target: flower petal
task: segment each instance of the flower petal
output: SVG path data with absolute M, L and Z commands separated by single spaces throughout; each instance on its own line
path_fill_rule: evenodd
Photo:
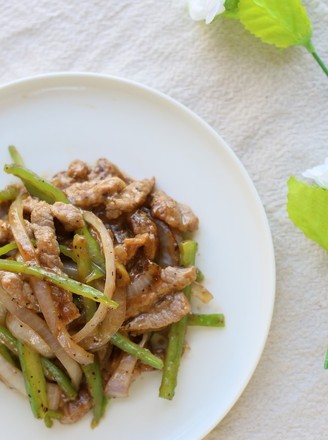
M 215 18 L 215 16 L 225 11 L 224 0 L 189 0 L 189 13 L 191 18 L 196 21 L 203 20 L 208 24 Z
M 324 164 L 319 165 L 310 169 L 306 170 L 303 174 L 304 177 L 314 180 L 317 184 L 318 185 L 323 188 L 328 189 L 328 159 L 327 157 L 324 163 Z

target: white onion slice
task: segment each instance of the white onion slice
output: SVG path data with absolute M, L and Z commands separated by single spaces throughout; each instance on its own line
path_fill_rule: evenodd
M 78 388 L 82 377 L 82 371 L 78 363 L 74 360 L 66 353 L 48 327 L 44 320 L 27 308 L 20 308 L 15 301 L 12 301 L 11 297 L 7 294 L 5 290 L 0 287 L 0 301 L 7 309 L 11 313 L 19 318 L 22 322 L 26 324 L 42 337 L 42 339 L 46 342 L 67 371 L 71 379 L 74 386 Z
M 114 293 L 113 298 L 119 305 L 117 309 L 109 309 L 105 318 L 101 323 L 95 332 L 93 333 L 87 338 L 82 341 L 83 346 L 88 350 L 98 350 L 105 346 L 109 341 L 112 336 L 119 330 L 123 323 L 125 319 L 126 311 L 126 292 L 124 288 L 118 287 Z
M 6 318 L 7 310 L 4 305 L 0 302 L 0 325 L 4 325 L 5 323 Z
M 193 282 L 191 286 L 191 288 L 192 296 L 198 299 L 203 303 L 206 304 L 212 300 L 213 298 L 213 296 L 204 286 L 197 282 Z
M 27 397 L 23 375 L 19 369 L 13 366 L 0 355 L 0 380 L 4 382 L 8 387 L 16 390 L 23 396 Z
M 111 299 L 115 290 L 116 274 L 114 249 L 113 242 L 109 233 L 102 221 L 94 214 L 92 212 L 86 211 L 84 214 L 84 218 L 95 230 L 98 234 L 100 238 L 105 259 L 106 278 L 103 293 L 110 299 Z M 86 324 L 82 329 L 73 336 L 74 342 L 79 342 L 89 336 L 95 329 L 105 318 L 109 308 L 100 303 L 93 317 Z
M 48 405 L 48 409 L 56 411 L 59 407 L 61 395 L 61 391 L 58 385 L 51 383 L 47 382 L 47 389 Z
M 6 323 L 7 327 L 16 338 L 32 347 L 34 349 L 40 354 L 45 357 L 53 357 L 53 353 L 48 344 L 41 338 L 39 334 L 34 331 L 31 327 L 21 321 L 15 316 L 10 313 L 7 314 Z
M 127 397 L 129 393 L 129 389 L 133 379 L 133 373 L 138 359 L 130 354 L 123 353 L 122 358 L 118 366 L 113 374 L 110 378 L 106 385 L 105 390 L 106 395 L 110 397 Z M 139 344 L 140 347 L 144 347 L 148 339 L 148 335 L 145 334 Z

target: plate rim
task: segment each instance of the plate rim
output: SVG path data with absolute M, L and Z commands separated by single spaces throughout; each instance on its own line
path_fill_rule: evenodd
M 214 421 L 202 435 L 199 439 L 205 438 L 228 414 L 239 399 L 247 387 L 257 368 L 264 351 L 268 338 L 272 322 L 274 310 L 276 294 L 276 267 L 274 246 L 269 221 L 264 207 L 255 185 L 242 162 L 237 155 L 228 144 L 212 126 L 196 113 L 185 105 L 169 95 L 155 88 L 134 80 L 119 76 L 105 73 L 100 73 L 89 71 L 55 71 L 23 77 L 0 85 L 0 100 L 3 100 L 3 94 L 13 91 L 13 94 L 17 93 L 17 87 L 37 86 L 40 81 L 39 90 L 45 89 L 41 82 L 60 80 L 59 81 L 71 80 L 75 78 L 81 81 L 106 81 L 137 89 L 165 102 L 172 105 L 192 118 L 212 135 L 237 167 L 242 176 L 248 184 L 248 188 L 256 205 L 266 238 L 266 249 L 268 252 L 269 269 L 271 278 L 270 282 L 271 290 L 266 292 L 267 298 L 269 300 L 270 312 L 267 317 L 266 328 L 262 335 L 262 341 L 259 345 L 256 359 L 254 359 L 253 366 L 250 370 L 248 375 L 236 396 L 220 417 Z M 65 86 L 62 84 L 58 84 L 57 87 Z M 55 87 L 52 85 L 47 85 L 51 88 Z

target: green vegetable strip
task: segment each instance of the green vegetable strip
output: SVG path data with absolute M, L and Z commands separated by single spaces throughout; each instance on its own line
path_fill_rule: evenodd
M 17 249 L 17 244 L 13 242 L 14 243 L 10 243 L 1 247 L 0 248 L 0 256 L 4 255 L 13 250 Z
M 188 315 L 177 322 L 172 324 L 169 333 L 169 340 L 165 358 L 161 384 L 159 392 L 159 396 L 170 400 L 174 397 L 175 390 L 177 383 L 177 379 L 184 343 L 186 330 L 188 322 Z M 191 240 L 187 240 L 180 243 L 179 247 L 180 253 L 180 266 L 187 267 L 195 264 L 195 258 L 197 250 L 197 243 Z M 191 287 L 189 286 L 184 289 L 185 294 L 189 300 L 190 299 Z
M 105 412 L 107 401 L 107 399 L 103 391 L 103 385 L 101 372 L 99 363 L 96 361 L 91 364 L 82 366 L 82 368 L 85 375 L 88 387 L 93 400 L 93 418 L 91 423 L 91 427 L 94 428 L 98 425 Z
M 41 361 L 45 376 L 51 381 L 55 381 L 69 399 L 74 400 L 77 396 L 77 390 L 75 389 L 67 375 L 51 361 L 47 358 L 41 357 Z M 10 350 L 13 354 L 18 355 L 18 341 L 6 327 L 0 326 L 0 348 L 4 347 Z
M 6 173 L 14 175 L 22 180 L 26 188 L 31 195 L 45 201 L 50 204 L 52 204 L 58 201 L 66 203 L 70 203 L 68 199 L 64 193 L 53 185 L 40 177 L 36 174 L 30 170 L 21 165 L 15 164 L 8 164 L 3 168 Z
M 86 239 L 83 235 L 75 234 L 73 241 L 73 253 L 77 264 L 79 280 L 84 283 L 85 283 L 92 269 L 91 261 L 89 258 Z M 83 302 L 85 311 L 86 320 L 88 321 L 92 318 L 97 308 L 95 302 L 88 298 L 83 298 Z
M 104 277 L 105 273 L 106 272 L 99 267 L 93 262 L 91 262 L 91 271 L 87 276 L 85 280 L 86 283 L 88 284 L 93 281 Z M 69 258 L 77 264 L 77 260 L 75 255 L 72 249 L 67 246 L 59 244 L 60 250 L 60 252 L 64 255 Z M 90 255 L 89 252 L 87 257 L 90 262 Z M 0 251 L 1 253 L 1 249 L 0 247 Z M 86 236 L 81 235 L 84 237 Z
M 16 147 L 11 145 L 11 146 L 8 147 L 9 153 L 14 163 L 18 165 L 24 166 L 24 162 L 22 157 L 16 148 Z
M 16 273 L 22 273 L 26 275 L 30 275 L 40 279 L 48 281 L 58 286 L 71 292 L 104 304 L 112 308 L 117 308 L 118 304 L 114 301 L 108 299 L 106 295 L 91 286 L 78 282 L 72 279 L 55 273 L 36 265 L 30 266 L 24 263 L 8 260 L 0 259 L 0 270 Z
M 105 259 L 100 249 L 99 243 L 98 242 L 92 235 L 89 230 L 87 226 L 85 225 L 84 227 L 77 230 L 76 232 L 81 235 L 82 235 L 86 238 L 87 242 L 88 251 L 91 259 L 104 273 L 105 271 Z
M 33 413 L 36 418 L 43 418 L 48 409 L 48 403 L 46 382 L 39 354 L 22 342 L 18 341 L 17 344 L 20 362 L 25 382 L 25 386 Z
M 5 190 L 0 191 L 0 203 L 2 202 L 11 201 L 15 199 L 18 195 L 19 193 L 19 189 L 15 186 L 11 185 L 4 189 Z
M 221 327 L 225 327 L 225 318 L 223 314 L 192 314 L 188 316 L 188 325 L 197 326 Z
M 163 369 L 163 361 L 159 358 L 151 353 L 148 349 L 141 347 L 128 339 L 128 338 L 119 333 L 117 333 L 112 336 L 111 341 L 112 344 L 119 348 L 123 351 L 128 353 L 134 356 L 145 364 L 149 365 L 156 369 Z
M 75 400 L 78 395 L 77 391 L 66 374 L 51 361 L 47 358 L 41 357 L 41 361 L 44 373 L 46 378 L 51 381 L 55 381 L 61 389 L 70 400 Z
M 51 428 L 53 425 L 53 419 L 57 419 L 57 420 L 61 419 L 62 415 L 63 414 L 59 411 L 49 410 L 45 413 L 44 418 L 44 422 L 46 426 L 46 427 Z
M 196 270 L 197 272 L 197 276 L 196 281 L 198 282 L 202 282 L 204 279 L 205 278 L 203 272 L 198 268 Z
M 2 355 L 6 361 L 16 368 L 17 368 L 17 364 L 11 354 L 7 347 L 1 344 L 0 345 L 0 355 Z
M 73 251 L 70 247 L 63 245 L 59 244 L 60 251 L 63 255 L 67 257 L 76 263 L 77 262 Z
M 0 344 L 2 344 L 8 348 L 13 354 L 18 355 L 17 340 L 7 328 L 3 326 L 0 326 Z

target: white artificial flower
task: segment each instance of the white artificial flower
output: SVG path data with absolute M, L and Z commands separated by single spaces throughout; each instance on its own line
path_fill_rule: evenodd
M 324 164 L 316 166 L 316 167 L 306 170 L 303 174 L 304 177 L 309 178 L 313 180 L 321 187 L 328 189 L 328 159 L 327 157 L 324 163 Z
M 216 16 L 221 13 L 225 11 L 225 7 L 224 6 L 225 0 L 189 0 L 189 13 L 191 18 L 196 21 L 201 20 L 205 20 L 206 24 L 211 23 Z

